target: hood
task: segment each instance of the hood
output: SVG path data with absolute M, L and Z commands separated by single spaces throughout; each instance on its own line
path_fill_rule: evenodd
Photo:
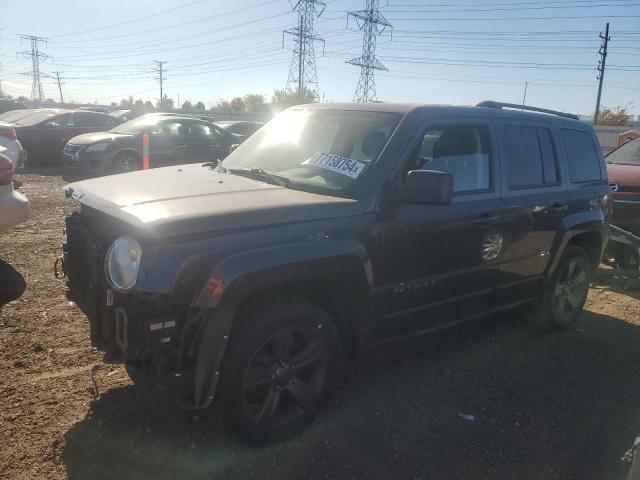
M 118 138 L 131 137 L 132 135 L 127 134 L 123 134 L 107 131 L 105 132 L 97 132 L 84 134 L 76 136 L 70 139 L 68 143 L 75 145 L 87 145 L 102 141 L 112 141 Z
M 360 203 L 356 200 L 315 194 L 273 185 L 231 174 L 219 173 L 202 164 L 190 164 L 102 177 L 70 184 L 65 189 L 66 194 L 86 205 L 124 221 L 152 236 L 170 236 L 244 228 L 259 228 L 287 223 L 324 219 L 362 214 Z
M 620 185 L 636 187 L 640 187 L 640 165 L 607 164 L 609 183 L 615 183 Z

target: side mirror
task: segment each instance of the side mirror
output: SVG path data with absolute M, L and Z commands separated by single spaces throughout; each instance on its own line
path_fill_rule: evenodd
M 451 203 L 453 194 L 453 178 L 452 174 L 440 171 L 430 170 L 414 170 L 408 172 L 405 182 L 400 187 L 397 195 L 396 200 L 402 203 L 417 204 L 440 205 L 447 205 Z

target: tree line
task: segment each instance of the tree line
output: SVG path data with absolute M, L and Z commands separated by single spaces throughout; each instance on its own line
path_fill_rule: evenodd
M 253 93 L 226 99 L 221 98 L 208 108 L 203 101 L 192 102 L 188 100 L 177 106 L 174 99 L 165 95 L 161 102 L 157 101 L 155 105 L 150 102 L 139 99 L 135 99 L 131 96 L 118 102 L 112 102 L 111 106 L 115 108 L 135 110 L 147 113 L 159 110 L 172 110 L 176 109 L 189 112 L 225 111 L 234 112 L 256 112 L 279 111 L 294 105 L 305 103 L 313 103 L 316 99 L 312 92 L 305 90 L 303 98 L 295 92 L 288 92 L 284 90 L 275 90 L 268 102 L 266 95 Z

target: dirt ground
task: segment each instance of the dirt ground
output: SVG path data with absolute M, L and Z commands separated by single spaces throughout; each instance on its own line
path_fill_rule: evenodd
M 306 432 L 289 442 L 267 448 L 239 446 L 212 430 L 203 412 L 177 411 L 161 392 L 136 390 L 121 366 L 101 364 L 101 354 L 90 347 L 88 324 L 79 310 L 65 299 L 63 283 L 53 278 L 53 264 L 62 240 L 63 218 L 74 206 L 62 195 L 63 178 L 52 171 L 18 176 L 33 208 L 29 222 L 0 235 L 0 479 L 215 479 L 230 478 L 441 479 L 624 479 L 628 467 L 619 460 L 640 430 L 640 295 L 605 285 L 593 285 L 585 312 L 575 327 L 559 334 L 540 333 L 519 311 L 469 323 L 437 334 L 376 348 L 362 362 L 345 367 L 340 386 L 327 410 Z

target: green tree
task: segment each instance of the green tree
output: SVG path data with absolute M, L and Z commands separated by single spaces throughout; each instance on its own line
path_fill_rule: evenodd
M 136 110 L 144 110 L 144 102 L 142 99 L 138 99 L 134 101 L 133 108 Z
M 155 110 L 154 106 L 153 105 L 150 101 L 146 101 L 144 104 L 144 108 L 145 112 L 149 113 L 150 112 L 154 112 Z
M 598 125 L 623 126 L 627 124 L 627 109 L 619 106 L 614 108 L 605 107 L 599 112 L 598 119 Z
M 223 111 L 231 111 L 230 102 L 224 99 L 219 99 L 214 106 L 214 110 Z
M 134 102 L 134 100 L 132 96 L 131 96 L 127 99 L 122 99 L 120 102 L 120 108 L 123 109 L 129 109 L 133 108 Z
M 174 107 L 174 99 L 170 98 L 165 94 L 163 97 L 162 101 L 157 101 L 156 106 L 159 110 L 166 109 L 172 110 Z
M 183 109 L 181 110 L 185 110 L 189 111 L 193 110 L 193 106 L 189 100 L 188 100 L 184 102 L 181 108 Z
M 118 104 L 115 102 L 111 102 L 110 105 L 111 107 L 116 108 L 118 107 Z
M 309 103 L 314 103 L 318 100 L 313 92 L 305 88 L 303 98 L 302 98 L 295 92 L 288 92 L 285 90 L 275 90 L 272 99 L 273 106 L 277 109 L 285 109 L 292 106 Z
M 246 110 L 251 111 L 256 109 L 265 104 L 265 99 L 264 95 L 260 94 L 246 94 L 243 98 L 244 105 Z
M 242 98 L 243 97 L 235 97 L 228 103 L 230 104 L 230 108 L 231 110 L 236 112 L 243 111 L 245 108 L 244 102 Z
M 205 105 L 202 101 L 198 101 L 194 107 L 196 111 L 204 112 L 206 110 L 206 106 Z

